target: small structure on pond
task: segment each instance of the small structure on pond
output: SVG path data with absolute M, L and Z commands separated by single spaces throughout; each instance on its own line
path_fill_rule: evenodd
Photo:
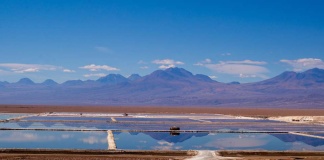
M 180 127 L 176 126 L 172 126 L 171 128 L 170 126 L 170 135 L 175 136 L 181 135 L 180 134 L 179 130 L 180 132 Z

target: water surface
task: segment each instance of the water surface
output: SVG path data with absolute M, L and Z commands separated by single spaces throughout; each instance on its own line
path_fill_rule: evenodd
M 21 114 L 17 113 L 19 114 L 13 113 L 0 113 L 0 120 L 3 120 L 10 119 L 18 117 L 28 115 L 26 114 Z
M 267 134 L 251 134 L 221 133 L 217 134 L 195 133 L 182 133 L 178 136 L 174 136 L 167 133 L 156 133 L 152 132 L 146 133 L 129 133 L 121 132 L 115 134 L 116 143 L 118 148 L 136 150 L 273 150 L 280 151 L 293 150 L 298 151 L 305 150 L 320 151 L 324 150 L 324 140 L 310 138 L 306 137 L 287 134 L 277 134 L 273 135 Z
M 272 150 L 281 151 L 292 150 L 299 151 L 303 150 L 318 151 L 324 151 L 324 140 L 296 135 L 286 134 L 248 134 L 226 133 L 213 134 L 209 133 L 181 133 L 178 135 L 171 135 L 170 133 L 152 132 L 114 132 L 115 141 L 118 149 L 141 150 Z M 107 137 L 107 132 L 103 131 L 90 132 L 90 131 L 83 132 L 65 131 L 0 131 L 0 148 L 22 148 L 33 149 L 37 148 L 50 149 L 94 149 L 105 150 L 108 148 Z
M 45 131 L 0 131 L 0 148 L 21 148 L 34 149 L 38 148 L 47 149 L 99 149 L 104 150 L 108 147 L 106 138 L 108 133 L 104 132 L 77 132 Z

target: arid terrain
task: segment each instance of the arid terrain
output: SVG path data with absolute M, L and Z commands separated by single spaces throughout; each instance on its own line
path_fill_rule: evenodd
M 0 150 L 0 158 L 4 160 L 33 160 L 37 159 L 56 160 L 75 160 L 79 159 L 86 160 L 113 160 L 125 159 L 130 160 L 231 160 L 235 159 L 248 160 L 265 160 L 263 159 L 272 160 L 324 160 L 324 152 L 295 152 L 291 151 L 287 152 L 279 152 L 257 151 L 223 151 L 209 152 L 203 151 L 199 153 L 195 151 L 123 151 L 119 152 L 113 151 L 65 151 L 56 150 L 52 151 L 40 150 L 18 150 Z
M 244 108 L 230 107 L 226 108 L 210 107 L 164 107 L 154 106 L 150 107 L 136 106 L 68 106 L 34 105 L 0 105 L 0 113 L 33 113 L 56 112 L 75 112 L 110 113 L 166 113 L 170 114 L 193 113 L 223 114 L 239 116 L 267 116 L 265 117 L 274 116 L 324 116 L 324 109 L 289 109 L 267 108 Z

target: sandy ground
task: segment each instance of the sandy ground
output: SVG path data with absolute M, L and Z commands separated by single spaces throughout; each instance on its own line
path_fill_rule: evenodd
M 324 153 L 322 152 L 295 152 L 291 151 L 287 152 L 287 151 L 283 152 L 269 151 L 210 151 L 206 150 L 208 151 L 198 151 L 197 155 L 187 159 L 188 160 L 234 160 L 238 159 L 243 160 L 323 160 L 324 158 Z
M 101 155 L 78 155 L 58 154 L 55 155 L 39 154 L 0 154 L 0 159 L 3 160 L 81 160 L 130 160 L 182 160 L 186 159 L 186 157 L 182 157 L 164 156 L 149 156 L 151 155 L 144 156 L 124 155 L 105 156 Z
M 217 154 L 215 155 L 221 156 L 221 157 L 217 159 L 233 159 L 252 160 L 301 160 L 324 160 L 324 152 L 315 152 L 305 151 L 301 152 L 285 151 L 219 151 L 215 153 Z
M 231 160 L 235 159 L 248 160 L 265 160 L 263 159 L 272 160 L 324 160 L 324 152 L 297 152 L 287 151 L 283 152 L 259 151 L 199 151 L 198 153 L 194 151 L 187 151 L 189 152 L 181 151 L 125 151 L 118 153 L 111 152 L 105 151 L 71 151 L 66 150 L 62 151 L 58 150 L 51 151 L 47 150 L 23 150 L 15 149 L 3 150 L 3 148 L 0 152 L 0 159 L 11 160 L 19 160 L 17 159 L 32 160 L 38 159 L 47 160 L 75 160 L 79 159 L 86 160 L 95 160 L 112 159 L 117 160 L 121 159 L 134 160 Z
M 240 116 L 256 116 L 260 117 L 279 116 L 324 116 L 324 109 L 291 109 L 257 108 L 236 108 L 228 107 L 230 108 L 207 107 L 160 107 L 154 106 L 150 107 L 136 106 L 51 106 L 29 105 L 0 105 L 0 113 L 33 113 L 56 112 L 78 112 L 115 113 L 166 113 L 170 114 L 193 113 L 201 113 L 218 114 L 222 114 Z
M 271 120 L 280 121 L 291 123 L 298 123 L 315 124 L 324 124 L 324 116 L 279 116 L 275 117 L 270 117 L 267 119 Z
M 43 149 L 0 149 L 0 160 L 6 159 L 10 160 L 19 159 L 33 160 L 37 159 L 48 160 L 78 160 L 76 159 L 89 160 L 95 159 L 97 160 L 110 159 L 119 160 L 117 159 L 144 160 L 152 160 L 150 159 L 157 160 L 183 160 L 191 157 L 192 156 L 198 154 L 194 151 L 136 151 L 138 150 L 128 151 L 118 150 L 114 151 L 92 150 L 57 150 L 53 149 L 49 150 Z

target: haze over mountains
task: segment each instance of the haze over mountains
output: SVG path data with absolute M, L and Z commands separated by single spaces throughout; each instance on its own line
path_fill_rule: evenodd
M 285 72 L 273 78 L 254 83 L 240 84 L 236 82 L 230 83 L 223 83 L 212 80 L 208 76 L 200 74 L 193 75 L 192 73 L 182 68 L 171 68 L 164 70 L 158 70 L 148 75 L 142 77 L 136 74 L 134 74 L 127 78 L 117 74 L 110 74 L 97 80 L 89 80 L 85 81 L 77 80 L 72 80 L 59 84 L 52 80 L 47 80 L 42 83 L 35 83 L 28 78 L 24 78 L 15 83 L 0 82 L 0 104 L 45 104 L 49 105 L 53 104 L 62 105 L 144 105 L 163 106 L 199 106 L 254 107 L 269 107 L 308 108 L 324 108 L 324 70 L 316 68 L 301 73 L 291 72 Z

